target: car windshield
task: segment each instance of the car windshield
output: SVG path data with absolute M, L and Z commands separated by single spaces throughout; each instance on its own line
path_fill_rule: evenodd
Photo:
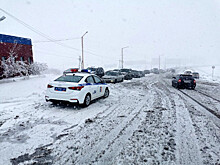
M 121 69 L 121 72 L 129 72 L 129 69 Z
M 78 76 L 68 75 L 64 75 L 60 77 L 53 81 L 55 81 L 70 82 L 78 83 L 83 77 L 84 76 Z
M 119 74 L 116 72 L 106 72 L 106 75 L 111 76 L 117 76 Z

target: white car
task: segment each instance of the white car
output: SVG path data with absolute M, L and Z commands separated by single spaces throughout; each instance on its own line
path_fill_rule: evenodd
M 109 89 L 107 84 L 101 79 L 97 76 L 93 74 L 85 73 L 81 72 L 78 72 L 74 73 L 67 73 L 56 79 L 52 82 L 48 84 L 45 99 L 54 103 L 62 101 L 66 102 L 75 103 L 81 104 L 85 106 L 88 106 L 92 100 L 102 97 L 107 98 L 109 95 Z

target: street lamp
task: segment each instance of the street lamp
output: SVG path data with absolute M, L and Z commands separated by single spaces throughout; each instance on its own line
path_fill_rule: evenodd
M 122 60 L 122 70 L 123 68 L 123 62 L 124 64 L 123 57 L 123 50 L 126 48 L 128 48 L 128 46 L 121 48 L 121 52 Z
M 81 37 L 82 49 L 82 56 L 81 69 L 84 69 L 84 55 L 83 52 L 84 54 L 83 49 L 83 38 L 88 32 L 87 30 L 84 35 Z
M 4 16 L 3 15 L 0 19 L 0 21 L 2 21 L 7 18 Z

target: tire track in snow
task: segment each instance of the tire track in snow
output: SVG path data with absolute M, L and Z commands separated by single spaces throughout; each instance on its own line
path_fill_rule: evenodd
M 185 106 L 185 105 L 181 97 L 176 95 L 174 96 L 173 96 L 175 103 L 176 107 L 177 125 L 177 134 L 176 138 L 177 144 L 177 151 L 178 149 L 177 156 L 177 164 L 190 164 L 201 165 L 202 163 L 202 159 L 200 151 L 198 145 L 197 137 L 195 133 L 195 129 L 194 129 L 192 120 L 190 116 L 189 112 Z
M 123 123 L 127 125 L 134 115 L 137 115 L 137 105 L 141 103 L 140 100 L 139 95 L 140 91 L 136 92 L 136 99 L 133 98 L 135 97 L 127 97 L 127 96 L 120 98 L 125 100 L 120 103 L 115 105 L 119 105 L 115 109 L 108 111 L 111 113 L 105 115 L 101 114 L 94 118 L 94 122 L 93 122 L 89 124 L 85 124 L 82 128 L 80 132 L 76 132 L 71 135 L 71 137 L 64 139 L 57 145 L 67 146 L 64 148 L 73 148 L 73 151 L 67 150 L 63 153 L 62 151 L 58 151 L 58 153 L 61 152 L 61 156 L 55 156 L 57 162 L 63 164 L 74 163 L 84 161 L 85 156 L 79 156 L 82 155 L 89 155 L 93 149 L 95 147 L 95 148 L 99 148 L 99 150 L 101 150 L 101 146 L 105 148 L 105 146 L 99 145 L 100 142 L 109 141 L 109 136 L 111 133 L 115 136 L 122 131 L 122 127 Z M 144 103 L 147 101 L 143 100 L 141 101 Z M 74 143 L 74 145 L 69 143 L 69 142 Z M 130 106 L 129 103 L 133 103 Z M 98 147 L 95 146 L 100 146 Z M 56 155 L 57 151 L 55 154 Z
M 167 88 L 170 92 L 171 97 L 174 102 L 175 106 L 176 116 L 177 120 L 176 127 L 177 132 L 176 133 L 177 150 L 176 155 L 177 160 L 176 164 L 193 164 L 198 165 L 202 164 L 202 158 L 201 153 L 199 149 L 199 144 L 198 142 L 196 133 L 193 125 L 194 125 L 188 109 L 181 95 L 171 91 L 178 91 L 169 85 L 164 81 L 163 83 Z

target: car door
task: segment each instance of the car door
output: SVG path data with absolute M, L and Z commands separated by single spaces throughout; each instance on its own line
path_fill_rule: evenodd
M 88 90 L 91 94 L 91 96 L 92 98 L 91 97 L 92 100 L 96 98 L 97 98 L 97 93 L 96 95 L 97 91 L 94 79 L 92 76 L 88 76 L 85 81 L 86 83 L 86 87 L 87 85 Z
M 96 86 L 96 93 L 97 95 L 96 94 L 97 98 L 103 96 L 104 92 L 103 90 L 102 83 L 101 79 L 97 76 L 93 75 L 95 76 L 93 76 L 95 81 L 95 85 L 93 86 Z

